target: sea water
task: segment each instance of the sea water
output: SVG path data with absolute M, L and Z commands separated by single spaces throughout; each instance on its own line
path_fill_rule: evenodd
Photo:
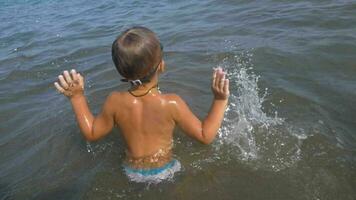
M 24 0 L 12 1 L 0 0 L 0 199 L 197 199 L 334 199 L 356 199 L 356 122 L 356 75 L 356 29 L 356 4 L 352 1 L 243 1 L 215 0 L 201 1 L 90 1 Z M 181 96 L 200 119 L 205 118 L 212 99 L 210 85 L 212 69 L 221 66 L 228 71 L 231 93 L 229 104 L 222 126 L 212 145 L 203 145 L 189 138 L 179 129 L 175 130 L 174 157 L 181 162 L 182 167 L 172 180 L 149 186 L 130 182 L 121 168 L 126 146 L 118 129 L 114 129 L 107 137 L 97 142 L 86 143 L 81 135 L 68 100 L 56 92 L 53 83 L 63 70 L 75 68 L 85 76 L 86 89 L 85 93 L 93 113 L 98 113 L 107 95 L 113 90 L 127 90 L 127 85 L 121 82 L 111 60 L 111 43 L 120 32 L 133 25 L 147 26 L 156 32 L 164 46 L 164 54 L 167 70 L 160 78 L 160 87 L 163 93 L 173 92 Z

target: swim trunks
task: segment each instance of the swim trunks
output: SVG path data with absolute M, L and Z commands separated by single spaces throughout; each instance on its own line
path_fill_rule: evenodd
M 156 184 L 159 183 L 164 180 L 169 180 L 173 179 L 175 173 L 181 170 L 181 165 L 179 161 L 175 159 L 173 159 L 173 160 L 161 167 L 148 169 L 138 169 L 132 168 L 128 165 L 124 165 L 124 170 L 129 179 L 132 181 L 140 183 L 152 183 Z

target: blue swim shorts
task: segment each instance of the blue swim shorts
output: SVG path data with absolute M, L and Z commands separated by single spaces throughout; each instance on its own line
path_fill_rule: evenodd
M 173 159 L 173 160 L 163 166 L 158 168 L 146 169 L 135 169 L 130 167 L 126 165 L 124 165 L 124 170 L 126 174 L 131 181 L 142 183 L 152 183 L 156 184 L 164 180 L 169 180 L 173 179 L 175 173 L 181 170 L 181 165 L 179 161 L 175 159 Z

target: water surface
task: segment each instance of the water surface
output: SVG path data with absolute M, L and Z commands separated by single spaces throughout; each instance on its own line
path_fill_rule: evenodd
M 289 1 L 285 0 L 251 1 L 240 0 L 200 1 L 88 1 L 25 0 L 12 1 L 0 0 L 0 195 L 0 199 L 192 199 L 205 199 L 356 199 L 356 189 L 356 2 L 347 0 L 317 1 Z M 228 70 L 231 81 L 231 95 L 229 108 L 218 136 L 213 145 L 205 146 L 193 141 L 177 129 L 174 151 L 184 168 L 172 181 L 156 185 L 136 184 L 128 181 L 121 168 L 125 146 L 118 130 L 114 129 L 109 136 L 95 143 L 86 143 L 81 136 L 68 100 L 55 91 L 53 84 L 58 74 L 64 70 L 74 68 L 82 72 L 86 79 L 86 95 L 93 112 L 98 113 L 105 98 L 111 91 L 127 89 L 127 85 L 121 82 L 111 60 L 111 43 L 120 32 L 133 25 L 144 25 L 157 32 L 164 46 L 167 71 L 160 79 L 162 92 L 174 92 L 182 96 L 199 117 L 206 116 L 212 97 L 209 86 L 212 67 L 221 66 Z

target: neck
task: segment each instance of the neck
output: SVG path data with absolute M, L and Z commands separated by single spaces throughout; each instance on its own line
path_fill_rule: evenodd
M 136 86 L 132 86 L 130 90 L 133 91 L 147 90 L 152 88 L 158 85 L 158 76 L 156 75 L 154 75 L 151 80 L 151 81 L 142 85 Z
M 153 89 L 157 89 L 159 93 L 158 84 L 158 80 L 157 76 L 156 76 L 152 78 L 150 82 L 143 85 L 136 86 L 130 87 L 132 88 L 127 91 L 133 96 L 136 97 L 141 97 L 145 96 L 150 93 Z

